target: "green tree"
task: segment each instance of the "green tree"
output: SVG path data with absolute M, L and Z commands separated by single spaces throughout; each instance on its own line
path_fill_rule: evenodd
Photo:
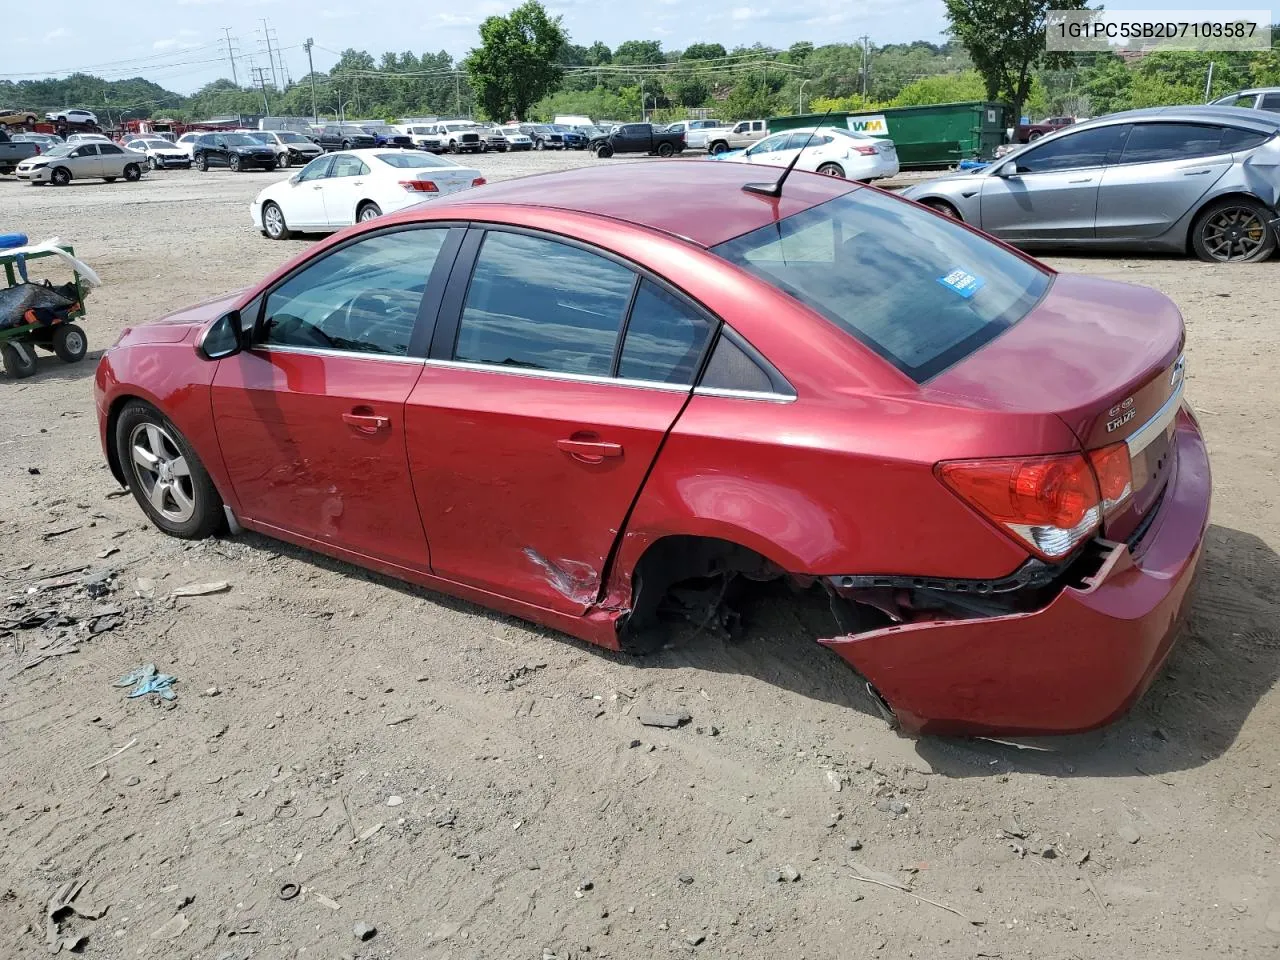
M 971 70 L 960 73 L 940 75 L 922 78 L 911 83 L 904 87 L 893 100 L 894 106 L 907 106 L 963 102 L 983 99 L 985 91 L 984 81 L 976 71 Z
M 523 120 L 531 105 L 558 87 L 564 71 L 557 63 L 568 40 L 559 16 L 551 17 L 538 0 L 528 0 L 508 15 L 488 17 L 480 26 L 481 46 L 471 51 L 464 62 L 468 76 L 479 97 L 483 110 L 490 118 L 501 121 L 513 117 Z
M 627 40 L 617 46 L 613 53 L 613 63 L 624 65 L 655 65 L 664 63 L 664 57 L 660 41 L 636 40 Z
M 777 114 L 777 97 L 760 75 L 754 72 L 742 78 L 730 91 L 724 102 L 724 112 L 729 120 L 756 119 L 766 118 Z
M 595 41 L 587 50 L 585 61 L 587 65 L 596 66 L 611 63 L 613 56 L 612 51 L 608 45 L 600 41 Z
M 1069 62 L 1068 55 L 1047 53 L 1045 24 L 1048 9 L 1080 10 L 1086 8 L 1087 0 L 944 0 L 951 35 L 964 46 L 984 81 L 987 100 L 1002 99 L 1011 105 L 1013 116 L 1018 116 L 1031 91 L 1033 68 L 1042 63 L 1053 66 Z
M 725 47 L 719 43 L 709 43 L 702 42 L 692 44 L 681 53 L 680 60 L 709 60 L 726 58 L 727 54 Z

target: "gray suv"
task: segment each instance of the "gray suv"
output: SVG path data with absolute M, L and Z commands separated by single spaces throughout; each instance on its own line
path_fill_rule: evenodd
M 1210 262 L 1251 262 L 1269 258 L 1278 243 L 1273 225 L 1280 202 L 1280 115 L 1234 107 L 1192 106 L 1136 110 L 1085 121 L 1031 143 L 982 168 L 914 186 L 903 195 L 1023 248 L 1082 247 L 1192 253 Z

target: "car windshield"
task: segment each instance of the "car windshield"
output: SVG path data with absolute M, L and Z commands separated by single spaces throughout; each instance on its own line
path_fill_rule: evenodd
M 460 166 L 447 159 L 439 158 L 427 153 L 408 151 L 377 153 L 377 158 L 387 165 L 401 169 L 418 168 L 439 168 L 443 167 L 456 168 Z
M 965 357 L 1023 318 L 1047 291 L 1051 277 L 1045 270 L 954 222 L 878 191 L 859 189 L 716 246 L 716 253 L 821 313 L 914 380 L 922 383 Z
M 297 133 L 285 132 L 275 134 L 281 143 L 307 143 L 306 138 Z
M 135 141 L 135 144 L 140 144 L 143 148 L 160 149 L 170 149 L 173 145 L 167 141 L 161 140 L 148 140 L 144 141 Z
M 409 132 L 414 135 L 423 135 L 421 136 L 429 135 L 434 132 L 431 128 L 420 126 L 417 126 L 409 128 Z
M 74 145 L 64 144 L 53 147 L 43 153 L 43 157 L 60 157 L 68 155 Z
M 260 146 L 264 142 L 248 134 L 230 133 L 222 136 L 228 146 Z
M 549 126 L 543 125 L 533 126 L 531 132 L 543 135 L 553 132 Z

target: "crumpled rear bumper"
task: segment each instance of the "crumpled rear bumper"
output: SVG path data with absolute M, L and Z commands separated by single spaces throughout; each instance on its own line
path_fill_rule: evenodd
M 1184 408 L 1177 417 L 1174 437 L 1175 467 L 1157 514 L 1136 548 L 1117 545 L 1094 577 L 1081 587 L 1068 586 L 1040 611 L 996 617 L 910 624 L 822 641 L 841 655 L 883 695 L 907 732 L 1022 735 L 1079 732 L 1105 725 L 1122 715 L 1145 691 L 1168 656 L 1186 612 L 1208 523 L 1211 482 L 1206 449 L 1196 421 Z

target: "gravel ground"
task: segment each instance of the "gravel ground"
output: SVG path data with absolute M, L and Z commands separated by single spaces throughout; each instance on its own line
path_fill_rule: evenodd
M 275 175 L 171 172 L 137 182 L 37 189 L 0 177 L 0 230 L 71 240 L 107 283 L 89 302 L 90 359 L 70 367 L 44 355 L 32 380 L 0 380 L 0 622 L 42 609 L 76 618 L 73 648 L 57 641 L 58 628 L 0 631 L 0 938 L 5 956 L 44 956 L 49 899 L 67 880 L 85 882 L 61 934 L 87 937 L 85 956 L 396 958 L 715 957 L 1061 958 L 1275 956 L 1280 944 L 1280 736 L 1280 590 L 1276 357 L 1280 264 L 1216 267 L 1178 258 L 1051 257 L 1054 267 L 1153 285 L 1177 300 L 1188 320 L 1189 393 L 1206 429 L 1216 474 L 1213 522 L 1197 607 L 1169 666 L 1130 717 L 1095 735 L 1024 744 L 902 738 L 884 728 L 839 660 L 811 642 L 819 612 L 781 591 L 766 591 L 747 607 L 748 636 L 734 645 L 686 631 L 645 662 L 610 655 L 538 628 L 252 535 L 188 545 L 155 532 L 102 466 L 90 393 L 93 359 L 127 325 L 251 283 L 311 241 L 269 242 L 251 229 L 246 204 Z M 111 682 L 144 661 L 178 677 L 176 701 L 128 700 Z M 590 157 L 531 154 L 476 159 L 490 179 L 594 161 Z M 639 709 L 688 709 L 693 723 L 673 732 L 640 727 Z M 102 598 L 57 571 L 84 565 L 116 572 Z M 227 581 L 224 593 L 179 598 L 179 586 Z M 366 942 L 353 934 L 358 922 L 377 928 Z

